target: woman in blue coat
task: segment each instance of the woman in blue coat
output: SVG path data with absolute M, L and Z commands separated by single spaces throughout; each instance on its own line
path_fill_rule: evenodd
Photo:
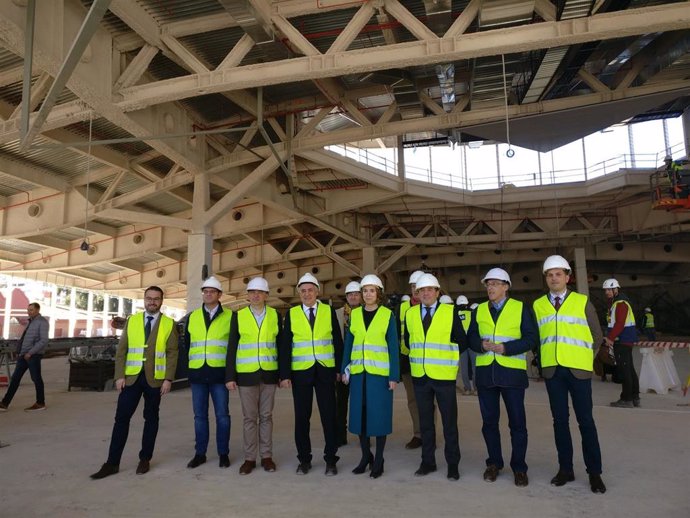
M 359 436 L 362 455 L 360 463 L 352 471 L 356 474 L 362 474 L 371 465 L 371 478 L 379 478 L 384 470 L 384 461 L 383 454 L 387 437 L 392 431 L 393 392 L 399 379 L 399 343 L 394 315 L 389 309 L 381 305 L 383 293 L 383 284 L 376 275 L 365 275 L 361 282 L 363 305 L 353 310 L 350 316 L 350 325 L 346 332 L 342 371 L 344 380 L 348 380 L 350 387 L 350 408 L 349 431 Z M 370 448 L 370 440 L 371 436 L 376 437 L 376 453 L 372 454 Z

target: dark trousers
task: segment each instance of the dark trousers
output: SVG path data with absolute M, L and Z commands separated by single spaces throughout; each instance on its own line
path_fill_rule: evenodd
M 19 387 L 22 378 L 27 370 L 29 370 L 31 378 L 35 386 L 36 396 L 36 403 L 45 404 L 44 385 L 41 374 L 41 362 L 43 355 L 39 354 L 33 354 L 27 362 L 23 355 L 18 357 L 14 371 L 12 375 L 9 387 L 2 401 L 8 407 Z
M 527 466 L 525 460 L 528 438 L 524 401 L 525 389 L 514 387 L 486 387 L 478 386 L 479 405 L 483 421 L 482 431 L 488 452 L 487 465 L 494 465 L 500 469 L 504 467 L 499 429 L 500 409 L 500 399 L 503 398 L 504 403 L 508 417 L 512 449 L 510 465 L 514 472 L 527 472 Z
M 310 422 L 312 411 L 314 391 L 316 394 L 316 398 L 325 440 L 324 459 L 328 464 L 337 462 L 336 417 L 336 407 L 335 388 L 333 382 L 324 382 L 317 379 L 313 384 L 293 384 L 292 388 L 295 417 L 295 441 L 300 462 L 312 462 L 310 434 Z
M 144 424 L 141 449 L 139 453 L 139 460 L 151 460 L 159 427 L 159 408 L 161 399 L 160 388 L 151 387 L 147 382 L 145 375 L 142 371 L 134 384 L 125 387 L 119 395 L 107 463 L 115 465 L 119 465 L 124 448 L 128 437 L 130 421 L 136 410 L 142 395 L 144 399 L 144 408 L 143 412 Z
M 622 384 L 622 390 L 620 395 L 620 399 L 626 401 L 632 401 L 639 398 L 639 380 L 634 367 L 632 353 L 633 347 L 626 345 L 616 343 L 614 346 L 614 353 L 616 360 L 616 366 L 618 377 Z
M 339 442 L 346 443 L 347 441 L 347 420 L 349 391 L 349 386 L 339 381 L 335 382 L 336 408 L 336 436 Z
M 455 381 L 437 380 L 424 376 L 420 378 L 413 378 L 415 395 L 419 412 L 422 446 L 422 463 L 431 466 L 435 466 L 436 433 L 434 418 L 434 399 L 438 405 L 443 427 L 444 441 L 444 452 L 447 465 L 457 465 L 460 460 L 459 438 L 457 420 L 457 401 L 455 385 Z
M 569 472 L 573 472 L 573 448 L 569 425 L 569 410 L 568 393 L 570 395 L 582 438 L 582 449 L 587 472 L 591 474 L 601 474 L 602 470 L 601 454 L 596 427 L 592 413 L 592 398 L 591 379 L 576 379 L 567 367 L 557 366 L 553 377 L 545 380 L 552 414 L 554 431 L 560 469 Z

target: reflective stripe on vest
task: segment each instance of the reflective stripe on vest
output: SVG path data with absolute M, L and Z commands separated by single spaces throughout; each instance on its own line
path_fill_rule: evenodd
M 464 330 L 465 330 L 466 333 L 468 329 L 470 324 L 472 311 L 470 310 L 458 310 L 457 312 L 462 324 Z
M 315 320 L 313 331 L 301 305 L 292 307 L 290 311 L 290 323 L 293 336 L 291 368 L 294 372 L 308 369 L 317 362 L 326 367 L 335 367 L 332 324 L 330 307 L 318 302 Z
M 211 367 L 226 367 L 227 349 L 232 311 L 221 307 L 218 311 L 223 312 L 213 319 L 208 329 L 204 321 L 203 308 L 199 308 L 191 313 L 188 320 L 187 330 L 190 336 L 189 353 L 189 369 L 200 369 L 205 363 Z
M 523 303 L 509 297 L 499 314 L 496 323 L 494 323 L 489 307 L 490 302 L 485 302 L 479 305 L 476 311 L 475 317 L 477 321 L 479 333 L 483 340 L 489 340 L 495 343 L 503 343 L 521 338 L 521 324 Z M 526 353 L 509 356 L 497 354 L 491 351 L 476 354 L 476 367 L 488 366 L 495 361 L 500 365 L 507 368 L 526 370 Z
M 361 306 L 352 311 L 350 318 L 350 331 L 354 337 L 350 361 L 350 374 L 358 374 L 364 371 L 375 375 L 388 376 L 390 371 L 389 358 L 389 353 L 386 336 L 392 313 L 387 307 L 379 306 L 368 327 L 364 326 L 363 311 Z
M 278 333 L 278 315 L 275 309 L 266 306 L 266 313 L 260 327 L 251 311 L 250 307 L 245 307 L 237 313 L 240 337 L 238 344 L 236 359 L 236 369 L 238 373 L 251 373 L 262 369 L 266 371 L 277 371 L 278 367 L 276 338 Z
M 627 306 L 628 310 L 623 330 L 615 340 L 625 343 L 633 343 L 637 341 L 637 337 L 636 324 L 632 308 L 626 300 L 616 300 L 612 305 L 609 312 L 608 325 L 608 329 L 610 330 L 615 326 L 616 322 L 615 318 L 616 308 L 619 304 L 623 304 Z
M 593 371 L 593 338 L 586 317 L 585 309 L 588 300 L 586 296 L 575 292 L 570 292 L 557 312 L 546 294 L 534 302 L 533 307 L 539 328 L 540 342 L 540 357 L 542 367 L 561 366 L 589 371 Z
M 401 324 L 400 341 L 400 350 L 402 355 L 409 356 L 410 350 L 408 346 L 405 341 L 405 316 L 408 310 L 412 307 L 410 301 L 404 301 L 400 304 L 399 311 L 399 316 Z
M 652 313 L 646 313 L 645 328 L 654 328 L 655 326 L 654 317 Z
M 445 304 L 438 304 L 432 318 L 431 323 L 425 336 L 422 322 L 421 313 L 422 304 L 413 306 L 405 315 L 405 320 L 409 336 L 411 375 L 418 378 L 426 375 L 430 378 L 438 380 L 455 380 L 458 372 L 459 352 L 458 345 L 450 342 L 450 335 L 452 330 L 454 310 L 453 306 Z
M 144 323 L 144 313 L 138 313 L 130 317 L 127 328 L 128 349 L 125 364 L 125 375 L 129 376 L 138 374 L 142 369 L 145 358 L 145 350 L 147 346 L 145 342 Z M 161 314 L 159 319 L 154 358 L 154 379 L 160 380 L 165 379 L 166 367 L 166 349 L 167 341 L 172 331 L 175 322 L 170 318 Z

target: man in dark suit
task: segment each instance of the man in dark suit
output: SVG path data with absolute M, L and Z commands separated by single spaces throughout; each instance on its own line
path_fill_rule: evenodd
M 326 463 L 326 476 L 337 475 L 337 451 L 335 381 L 340 379 L 336 366 L 341 365 L 343 344 L 335 311 L 331 306 L 318 302 L 319 285 L 318 280 L 308 272 L 300 278 L 297 287 L 302 303 L 291 308 L 286 315 L 282 335 L 279 341 L 279 370 L 281 388 L 292 387 L 295 416 L 295 438 L 299 463 L 296 473 L 305 476 L 312 467 L 311 463 L 312 457 L 309 433 L 313 396 L 315 391 L 325 439 L 324 459 Z
M 120 339 L 115 360 L 115 386 L 120 393 L 118 400 L 108 458 L 99 471 L 91 475 L 91 479 L 101 479 L 118 472 L 121 457 L 127 440 L 130 421 L 142 396 L 144 397 L 144 427 L 138 465 L 136 469 L 136 474 L 146 474 L 149 470 L 159 426 L 159 409 L 161 397 L 170 391 L 177 365 L 178 349 L 178 336 L 173 320 L 160 312 L 164 295 L 162 289 L 156 286 L 152 286 L 146 289 L 144 296 L 145 312 L 135 314 L 128 319 Z

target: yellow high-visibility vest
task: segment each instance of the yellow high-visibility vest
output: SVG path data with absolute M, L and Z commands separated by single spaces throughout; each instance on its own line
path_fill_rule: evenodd
M 505 303 L 495 323 L 490 313 L 488 300 L 477 307 L 475 317 L 477 321 L 479 333 L 483 340 L 489 340 L 495 343 L 503 343 L 521 338 L 521 326 L 523 303 L 510 297 Z M 526 353 L 509 356 L 497 354 L 491 351 L 476 354 L 476 367 L 488 366 L 495 361 L 503 367 L 522 370 L 526 370 Z
M 207 331 L 202 307 L 194 311 L 189 316 L 187 329 L 190 336 L 189 359 L 189 369 L 200 369 L 205 363 L 212 367 L 226 367 L 227 349 L 232 311 L 222 307 L 218 309 L 221 313 L 212 320 Z
M 421 314 L 423 306 L 419 304 L 409 309 L 405 315 L 405 319 L 409 337 L 411 376 L 416 377 L 422 377 L 426 375 L 430 378 L 438 380 L 455 380 L 457 376 L 459 357 L 459 346 L 450 341 L 450 335 L 452 330 L 454 311 L 453 306 L 446 304 L 438 304 L 426 334 L 424 332 Z
M 245 307 L 237 313 L 240 336 L 238 344 L 236 359 L 236 372 L 241 373 L 251 373 L 262 369 L 266 371 L 278 371 L 278 361 L 276 339 L 278 332 L 278 314 L 274 308 L 265 306 L 266 313 L 259 327 L 250 307 Z
M 353 345 L 350 360 L 350 374 L 358 374 L 364 371 L 377 375 L 388 376 L 390 371 L 389 353 L 386 335 L 392 313 L 387 307 L 379 306 L 367 329 L 365 326 L 362 307 L 355 308 L 350 315 L 350 331 L 354 337 Z
M 471 321 L 471 315 L 472 311 L 470 310 L 464 309 L 466 310 L 458 310 L 458 315 L 460 319 L 464 330 L 467 332 Z
M 128 347 L 125 365 L 125 375 L 129 376 L 138 374 L 142 369 L 145 358 L 145 350 L 147 346 L 145 338 L 144 325 L 144 312 L 133 315 L 130 318 L 127 327 L 127 339 Z M 155 350 L 154 365 L 154 379 L 160 380 L 165 379 L 166 365 L 166 349 L 167 341 L 172 331 L 174 324 L 173 319 L 161 314 L 159 319 Z
M 593 337 L 587 321 L 585 309 L 588 300 L 586 296 L 575 292 L 570 292 L 557 312 L 546 294 L 535 301 L 533 306 L 539 330 L 540 340 L 540 357 L 542 367 L 561 366 L 589 371 L 593 371 Z
M 400 349 L 402 354 L 409 357 L 410 350 L 408 346 L 405 341 L 405 316 L 411 305 L 411 301 L 403 301 L 399 307 L 399 316 L 401 324 L 400 337 Z
M 335 359 L 333 341 L 333 333 L 330 307 L 318 302 L 316 312 L 314 329 L 312 329 L 301 305 L 295 306 L 290 309 L 290 323 L 293 336 L 291 367 L 293 371 L 307 370 L 317 362 L 326 367 L 335 367 Z

